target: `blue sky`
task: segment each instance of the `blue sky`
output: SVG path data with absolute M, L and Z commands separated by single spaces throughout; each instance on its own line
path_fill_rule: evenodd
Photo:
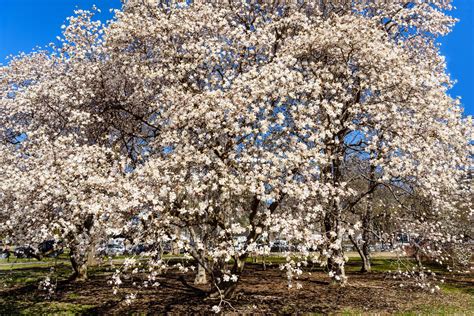
M 440 40 L 442 44 L 441 50 L 446 59 L 448 66 L 448 70 L 452 78 L 458 81 L 451 91 L 452 96 L 461 96 L 463 104 L 465 108 L 465 112 L 470 115 L 474 115 L 474 0 L 455 0 L 454 4 L 456 8 L 452 13 L 459 21 L 454 28 L 452 33 Z
M 120 0 L 0 0 L 0 63 L 6 64 L 5 58 L 11 54 L 16 54 L 21 51 L 29 52 L 36 46 L 44 46 L 55 39 L 60 33 L 60 27 L 65 21 L 66 17 L 71 15 L 76 7 L 88 9 L 95 3 L 102 11 L 100 18 L 107 21 L 111 16 L 109 8 L 120 8 Z M 461 96 L 463 105 L 467 114 L 474 116 L 474 0 L 453 0 L 457 9 L 452 14 L 461 20 L 456 26 L 451 34 L 441 40 L 442 46 L 442 53 L 447 57 L 448 69 L 453 79 L 459 81 L 450 93 L 454 96 Z

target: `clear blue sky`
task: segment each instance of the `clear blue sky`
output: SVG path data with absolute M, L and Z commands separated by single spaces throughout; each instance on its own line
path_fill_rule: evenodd
M 71 15 L 76 6 L 85 9 L 90 9 L 94 3 L 102 10 L 101 19 L 106 20 L 111 17 L 109 8 L 120 8 L 120 0 L 0 0 L 0 63 L 6 63 L 5 57 L 11 54 L 16 54 L 21 51 L 29 52 L 36 46 L 43 46 L 54 40 L 56 36 L 60 34 L 60 26 L 65 23 L 65 18 Z M 459 81 L 450 93 L 454 96 L 461 96 L 467 114 L 474 115 L 474 0 L 455 0 L 454 5 L 458 8 L 452 14 L 461 20 L 456 26 L 451 34 L 441 40 L 443 54 L 447 57 L 448 69 L 453 79 Z

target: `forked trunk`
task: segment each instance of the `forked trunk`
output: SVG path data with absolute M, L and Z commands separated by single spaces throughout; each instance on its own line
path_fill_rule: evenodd
M 359 244 L 353 237 L 354 236 L 349 236 L 350 239 L 357 251 L 361 259 L 362 263 L 361 268 L 361 272 L 369 272 L 371 271 L 371 267 L 369 254 L 366 254 L 368 253 L 364 251 L 364 247 Z

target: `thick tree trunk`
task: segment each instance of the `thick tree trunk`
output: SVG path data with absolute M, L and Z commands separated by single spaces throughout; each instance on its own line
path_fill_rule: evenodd
M 97 242 L 93 242 L 91 246 L 89 248 L 87 252 L 87 266 L 93 266 L 97 264 L 97 262 L 96 258 L 97 258 L 96 254 Z
M 180 254 L 180 250 L 177 242 L 173 240 L 171 243 L 171 254 L 174 255 L 178 255 Z M 180 232 L 178 227 L 174 229 L 174 233 L 177 237 L 178 236 Z
M 87 280 L 88 276 L 87 274 L 88 270 L 88 263 L 94 263 L 95 259 L 95 254 L 96 240 L 92 237 L 93 233 L 94 217 L 92 214 L 88 214 L 83 222 L 82 226 L 78 225 L 78 231 L 82 236 L 82 242 L 84 243 L 81 248 L 80 243 L 76 242 L 78 240 L 77 237 L 70 236 L 73 241 L 70 247 L 70 259 L 73 270 L 73 274 L 70 278 L 71 281 L 82 281 Z
M 202 265 L 198 263 L 197 273 L 194 282 L 194 284 L 197 285 L 207 284 L 208 283 L 205 269 Z
M 70 259 L 73 270 L 73 273 L 70 278 L 70 281 L 84 281 L 88 279 L 87 270 L 88 270 L 87 257 L 85 254 L 81 254 L 75 249 L 71 249 L 70 252 Z

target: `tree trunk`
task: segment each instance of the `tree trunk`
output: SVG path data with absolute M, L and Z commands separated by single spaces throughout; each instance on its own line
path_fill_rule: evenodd
M 194 284 L 197 285 L 207 284 L 208 283 L 205 269 L 202 265 L 198 263 L 197 273 L 194 282 Z
M 333 280 L 335 284 L 336 283 L 343 285 L 345 284 L 347 279 L 345 273 L 344 260 L 344 256 L 341 243 L 337 249 L 333 248 L 327 250 L 332 253 L 327 260 L 327 266 Z M 336 243 L 340 243 L 342 239 L 342 234 L 337 217 L 333 214 L 329 213 L 325 215 L 324 224 L 329 245 L 333 245 Z
M 355 247 L 362 261 L 361 272 L 370 272 L 371 270 L 370 258 L 369 258 L 363 250 L 363 245 L 361 248 L 361 246 L 352 236 L 348 236 Z
M 345 267 L 344 263 L 338 263 L 338 261 L 343 260 L 343 256 L 342 254 L 338 252 L 339 253 L 334 253 L 333 257 L 328 258 L 328 263 L 329 271 L 332 272 L 332 283 L 335 284 L 344 285 L 346 284 L 347 278 L 345 274 Z
M 77 251 L 75 249 L 71 248 L 70 253 L 70 259 L 73 270 L 73 273 L 69 280 L 72 281 L 83 281 L 87 280 L 88 277 L 87 272 L 88 266 L 87 261 L 87 257 L 83 254 L 81 254 Z
M 177 242 L 173 240 L 171 243 L 171 254 L 176 256 L 180 254 L 180 250 Z M 174 233 L 177 237 L 178 236 L 180 232 L 179 229 L 180 228 L 175 228 Z
M 363 216 L 362 223 L 362 240 L 363 242 L 360 253 L 362 261 L 361 272 L 370 272 L 371 270 L 370 246 L 372 242 L 373 218 L 373 192 L 368 194 L 367 198 L 367 202 L 365 212 Z M 375 179 L 375 167 L 371 165 L 370 168 L 368 189 L 374 185 Z
M 363 243 L 362 248 L 361 257 L 362 261 L 361 272 L 371 272 L 371 264 L 370 251 L 369 244 L 366 242 Z
M 341 285 L 345 284 L 347 279 L 345 273 L 345 261 L 342 247 L 343 233 L 341 229 L 340 221 L 342 216 L 342 211 L 339 199 L 333 199 L 328 205 L 328 210 L 325 215 L 323 223 L 327 240 L 327 250 L 329 254 L 327 261 L 327 266 L 333 282 Z M 325 181 L 330 182 L 335 187 L 339 186 L 342 176 L 340 168 L 341 162 L 337 159 L 333 159 L 330 165 L 325 168 L 324 173 L 326 177 Z M 338 150 L 333 151 L 331 150 L 327 153 L 339 155 Z
M 372 225 L 372 199 L 371 194 L 368 198 L 366 212 L 364 215 L 363 220 L 362 244 L 360 254 L 362 261 L 361 272 L 371 272 L 370 253 L 370 247 L 372 240 L 372 235 L 371 231 Z
M 228 281 L 224 281 L 219 284 L 217 288 L 208 296 L 212 299 L 217 298 L 232 299 L 234 295 L 238 285 L 240 278 L 245 266 L 245 260 L 248 256 L 246 254 L 236 259 L 234 263 L 232 270 L 231 268 L 231 273 L 238 276 L 237 282 Z
M 88 276 L 87 273 L 88 267 L 88 263 L 95 261 L 95 244 L 96 240 L 92 237 L 93 235 L 94 216 L 92 214 L 88 214 L 85 218 L 83 224 L 78 226 L 78 231 L 79 235 L 82 235 L 82 239 L 85 244 L 81 247 L 80 243 L 77 242 L 79 236 L 71 236 L 72 242 L 70 246 L 70 259 L 73 270 L 73 274 L 70 278 L 71 281 L 82 281 L 87 280 Z
M 88 279 L 88 268 L 96 264 L 95 253 L 95 245 L 89 245 L 84 248 L 77 248 L 74 246 L 70 246 L 70 257 L 71 265 L 73 269 L 73 273 L 69 280 L 74 281 L 84 281 Z
M 87 265 L 89 266 L 93 266 L 97 264 L 96 255 L 97 242 L 93 242 L 87 252 Z

